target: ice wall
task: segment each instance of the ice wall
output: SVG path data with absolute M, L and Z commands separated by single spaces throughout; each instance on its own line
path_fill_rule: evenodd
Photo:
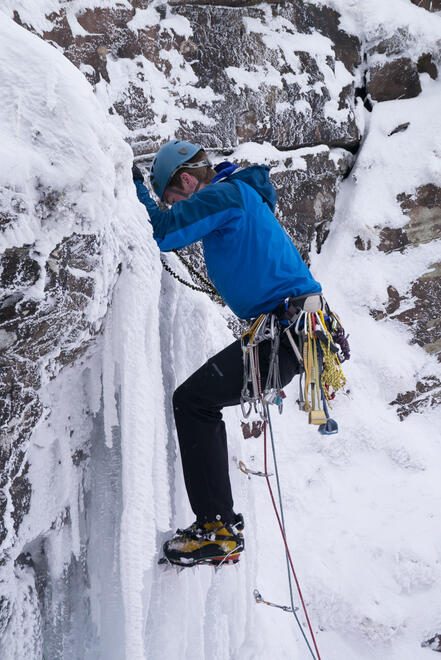
M 145 560 L 151 559 L 156 550 L 156 532 L 168 526 L 168 490 L 154 485 L 166 481 L 164 437 L 166 433 L 161 372 L 158 311 L 161 269 L 157 250 L 153 246 L 150 228 L 136 200 L 130 175 L 131 151 L 108 121 L 84 76 L 57 51 L 1 13 L 2 86 L 3 98 L 0 109 L 1 157 L 0 161 L 2 284 L 2 484 L 1 658 L 122 658 L 127 646 L 125 612 L 132 631 L 143 624 L 141 596 Z M 129 644 L 126 657 L 136 657 Z

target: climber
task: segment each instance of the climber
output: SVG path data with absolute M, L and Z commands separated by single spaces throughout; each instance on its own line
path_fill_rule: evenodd
M 150 180 L 153 190 L 160 200 L 169 206 L 169 210 L 161 210 L 151 197 L 138 167 L 133 165 L 133 175 L 138 197 L 147 209 L 153 229 L 153 235 L 161 251 L 181 248 L 202 239 L 207 271 L 218 292 L 236 315 L 242 319 L 250 319 L 271 311 L 288 298 L 320 293 L 321 286 L 312 276 L 289 237 L 275 218 L 276 192 L 269 179 L 269 167 L 257 165 L 241 169 L 236 165 L 224 161 L 213 168 L 204 150 L 198 145 L 179 140 L 172 140 L 161 147 L 152 161 Z M 237 561 L 244 546 L 242 515 L 234 512 L 228 465 L 227 437 L 221 411 L 224 406 L 234 406 L 240 402 L 243 374 L 241 342 L 237 340 L 210 359 L 176 389 L 172 400 L 186 488 L 196 520 L 190 527 L 179 531 L 164 544 L 164 556 L 172 563 L 184 565 Z M 286 337 L 282 335 L 279 352 L 280 372 L 283 387 L 299 372 L 299 365 Z M 265 382 L 269 362 L 270 341 L 265 339 L 259 346 L 261 377 Z

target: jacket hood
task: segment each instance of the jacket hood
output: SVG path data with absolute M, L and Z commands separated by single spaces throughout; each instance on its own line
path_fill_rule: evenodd
M 274 187 L 271 182 L 269 176 L 270 167 L 266 165 L 255 165 L 236 171 L 228 177 L 227 181 L 241 180 L 256 190 L 263 199 L 268 205 L 272 212 L 274 212 L 277 201 L 277 194 Z

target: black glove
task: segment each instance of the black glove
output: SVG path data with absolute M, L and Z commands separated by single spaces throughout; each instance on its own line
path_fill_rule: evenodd
M 141 171 L 136 164 L 133 164 L 132 169 L 133 182 L 138 181 L 144 182 L 144 177 Z

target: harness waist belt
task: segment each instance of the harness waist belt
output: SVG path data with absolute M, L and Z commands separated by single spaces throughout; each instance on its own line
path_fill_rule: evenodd
M 281 302 L 271 313 L 275 314 L 278 320 L 285 320 L 289 321 L 301 311 L 312 312 L 320 310 L 325 310 L 327 306 L 325 299 L 321 293 L 317 294 L 313 293 L 295 297 L 290 297 Z

